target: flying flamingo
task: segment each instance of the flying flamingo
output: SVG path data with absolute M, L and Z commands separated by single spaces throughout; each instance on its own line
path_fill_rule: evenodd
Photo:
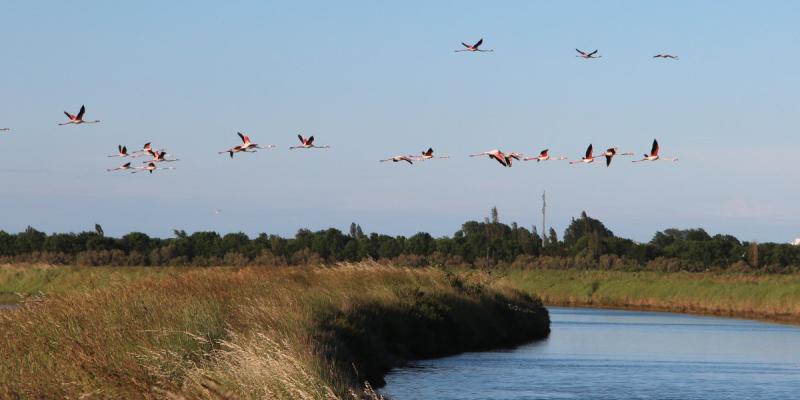
M 147 166 L 141 167 L 135 167 L 135 170 L 131 172 L 134 173 L 146 171 L 147 171 L 151 174 L 156 170 L 176 169 L 173 167 L 157 167 L 155 163 L 156 162 L 149 162 Z
M 400 155 L 385 159 L 379 160 L 380 162 L 384 162 L 391 161 L 396 163 L 397 162 L 404 161 L 410 163 L 408 164 L 413 164 L 411 156 L 407 155 Z
M 128 162 L 116 168 L 111 169 L 107 169 L 108 172 L 120 170 L 125 170 L 132 169 L 134 168 L 130 166 L 131 162 Z
M 679 57 L 677 56 L 672 55 L 668 54 L 658 54 L 654 56 L 653 57 L 653 58 L 657 58 L 670 59 L 679 60 Z
M 10 128 L 0 128 L 0 131 L 10 131 Z
M 594 161 L 595 157 L 592 153 L 593 148 L 592 144 L 590 144 L 587 149 L 584 157 L 581 158 L 581 160 L 571 161 L 570 160 L 570 164 L 587 163 L 585 164 L 591 163 Z
M 242 147 L 243 150 L 248 151 L 251 149 L 267 149 L 277 147 L 271 144 L 265 146 L 261 146 L 255 143 L 252 143 L 249 136 L 245 135 L 240 132 L 236 132 L 243 142 Z
M 231 158 L 233 158 L 234 154 L 240 152 L 251 152 L 247 150 L 244 150 L 242 145 L 238 145 L 226 150 L 218 152 L 218 154 L 222 154 L 229 153 Z
M 108 157 L 125 157 L 129 156 L 126 146 L 120 145 L 118 145 L 118 153 L 113 155 L 108 155 Z
M 502 166 L 507 167 L 511 167 L 511 162 L 512 164 L 511 158 L 499 150 L 497 149 L 487 151 L 470 155 L 470 157 L 476 157 L 480 156 L 487 155 L 491 158 L 499 162 Z
M 234 153 L 243 152 L 255 152 L 255 149 L 267 149 L 277 147 L 274 145 L 260 146 L 257 144 L 251 142 L 249 136 L 245 135 L 240 132 L 237 132 L 243 143 L 242 144 L 217 153 L 220 154 L 229 153 L 231 158 L 233 158 Z
M 512 152 L 510 153 L 506 153 L 506 156 L 508 160 L 509 166 L 511 166 L 511 159 L 521 160 L 523 156 L 523 154 L 518 152 Z
M 169 154 L 165 152 L 167 151 L 155 151 L 151 149 L 147 152 L 153 157 L 153 159 L 149 161 L 145 161 L 142 163 L 148 163 L 165 162 L 169 162 L 180 161 L 177 159 L 168 159 L 165 157 Z
M 575 50 L 580 54 L 575 56 L 578 57 L 586 59 L 593 59 L 600 58 L 603 56 L 599 55 L 594 56 L 598 51 L 599 50 L 595 50 L 589 53 L 587 53 L 578 49 Z
M 667 161 L 678 161 L 678 157 L 668 158 L 658 156 L 659 150 L 659 145 L 656 139 L 654 139 L 651 150 L 649 155 L 644 153 L 644 158 L 640 160 L 635 160 L 631 162 L 654 161 L 658 160 Z
M 529 157 L 522 159 L 525 161 L 530 161 L 535 160 L 538 162 L 544 161 L 553 160 L 550 156 L 549 153 L 549 149 L 546 149 L 541 151 L 539 155 L 536 157 Z M 568 158 L 565 156 L 560 156 L 554 159 L 555 160 L 565 160 Z
M 307 138 L 304 138 L 302 135 L 298 134 L 298 139 L 300 140 L 301 144 L 300 146 L 294 146 L 289 148 L 290 150 L 295 149 L 304 148 L 302 149 L 317 148 L 330 148 L 330 146 L 328 145 L 322 146 L 318 146 L 313 144 L 314 139 L 314 135 Z
M 85 121 L 83 120 L 83 116 L 85 112 L 85 105 L 82 105 L 77 115 L 74 115 L 64 111 L 64 114 L 68 117 L 69 121 L 64 123 L 59 123 L 60 126 L 71 124 L 76 124 L 76 125 L 80 124 L 91 123 L 99 123 L 101 120 Z
M 433 153 L 433 149 L 429 148 L 428 150 L 424 151 L 421 152 L 421 156 L 419 156 L 415 157 L 416 160 L 421 161 L 432 159 L 447 159 L 451 157 L 447 156 L 441 156 L 435 157 Z
M 143 148 L 132 153 L 131 152 L 131 156 L 135 157 L 139 157 L 144 155 L 149 154 L 153 151 L 158 152 L 165 151 L 165 149 L 153 149 L 151 145 L 151 142 L 148 142 L 143 145 Z
M 619 156 L 628 155 L 634 155 L 634 153 L 632 152 L 620 153 L 617 152 L 619 151 L 617 147 L 611 147 L 613 148 L 609 148 L 603 153 L 599 156 L 604 156 L 606 159 L 606 167 L 610 166 L 612 159 L 615 155 L 621 155 Z
M 480 40 L 473 45 L 469 45 L 463 42 L 461 44 L 466 48 L 464 49 L 455 50 L 455 52 L 491 52 L 495 51 L 492 49 L 484 50 L 479 48 L 482 44 L 483 43 L 483 39 L 481 38 Z

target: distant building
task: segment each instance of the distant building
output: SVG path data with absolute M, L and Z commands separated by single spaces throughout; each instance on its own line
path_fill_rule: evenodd
M 793 239 L 795 240 L 791 242 L 791 244 L 796 246 L 800 246 L 800 238 L 795 238 L 797 239 Z

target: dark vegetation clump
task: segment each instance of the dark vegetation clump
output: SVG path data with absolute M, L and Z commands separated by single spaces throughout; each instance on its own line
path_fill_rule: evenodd
M 368 381 L 374 386 L 384 385 L 383 377 L 390 369 L 410 360 L 445 356 L 465 351 L 476 351 L 494 348 L 510 347 L 548 336 L 550 332 L 549 315 L 540 300 L 516 291 L 504 293 L 486 289 L 479 283 L 466 283 L 459 277 L 449 274 L 448 279 L 455 292 L 446 294 L 429 292 L 418 287 L 398 290 L 396 294 L 399 300 L 390 305 L 377 303 L 367 304 L 346 312 L 338 311 L 320 317 L 320 336 L 328 338 L 329 357 L 340 365 L 353 365 L 360 379 Z

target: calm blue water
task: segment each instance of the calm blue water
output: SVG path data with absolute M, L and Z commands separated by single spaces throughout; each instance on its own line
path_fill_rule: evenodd
M 380 391 L 394 400 L 417 399 L 642 399 L 800 399 L 800 327 L 724 318 L 690 316 L 679 314 L 551 307 L 552 333 L 547 340 L 523 346 L 513 350 L 471 353 L 446 358 L 416 362 L 408 367 L 394 370 L 386 377 L 387 385 Z

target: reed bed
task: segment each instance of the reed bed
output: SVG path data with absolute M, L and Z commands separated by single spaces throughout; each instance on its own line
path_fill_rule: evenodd
M 0 311 L 0 398 L 135 398 L 320 399 L 380 398 L 372 387 L 381 384 L 384 373 L 405 360 L 515 344 L 548 335 L 549 319 L 539 300 L 515 290 L 482 285 L 436 269 L 405 269 L 365 263 L 336 267 L 278 268 L 192 268 L 155 270 L 150 274 L 106 268 L 74 268 L 68 273 L 106 276 L 95 286 L 69 285 L 72 289 L 62 291 L 61 282 L 74 282 L 74 277 L 59 275 L 48 283 L 54 291 L 43 297 L 27 297 L 15 311 Z

